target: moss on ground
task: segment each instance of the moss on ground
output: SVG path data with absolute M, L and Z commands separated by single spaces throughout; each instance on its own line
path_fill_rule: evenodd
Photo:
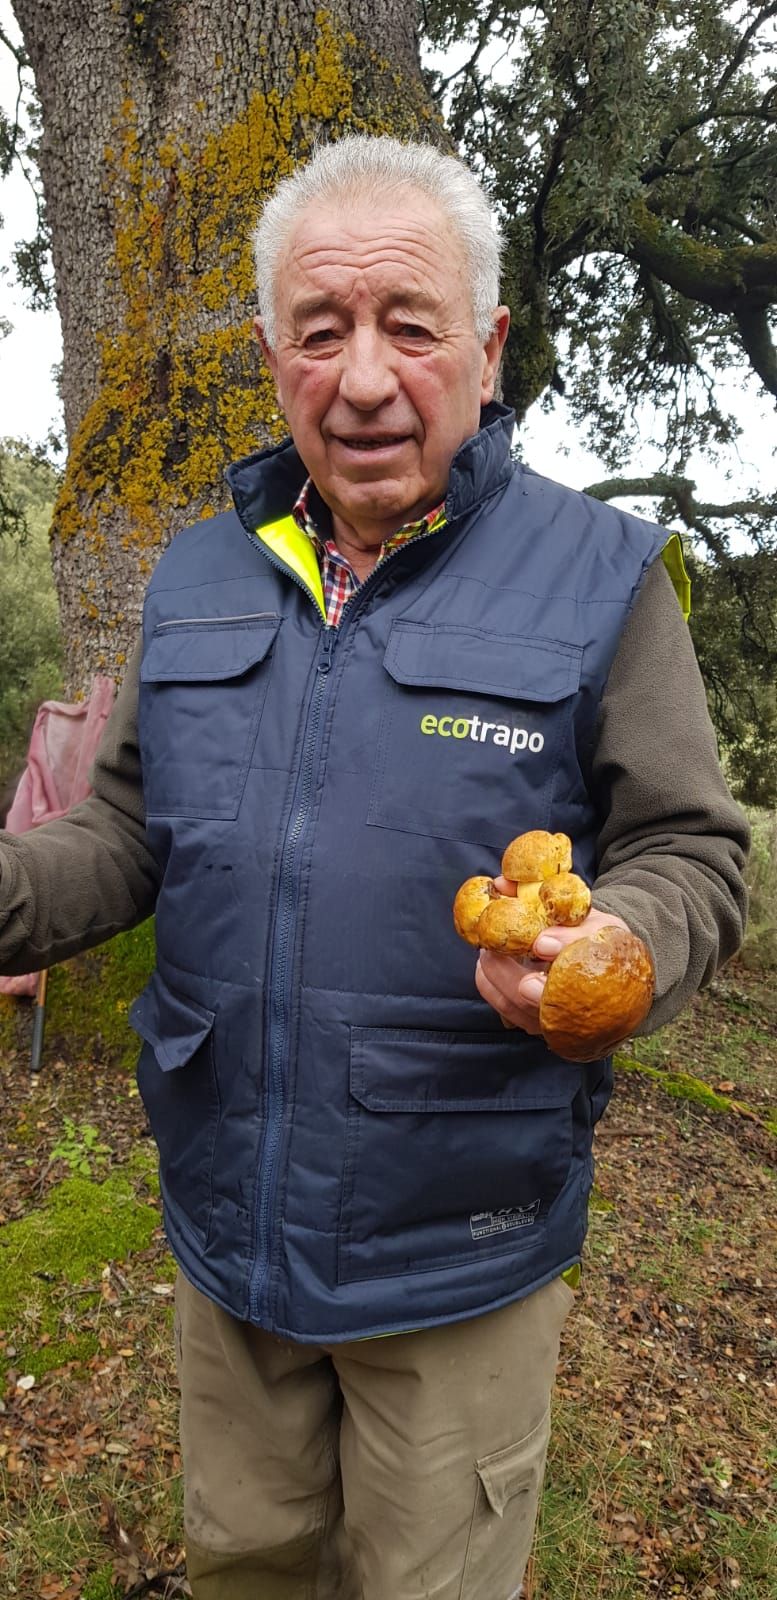
M 44 1060 L 54 1052 L 74 1061 L 83 1056 L 132 1071 L 138 1054 L 139 1043 L 127 1020 L 128 1009 L 149 978 L 155 962 L 155 939 L 153 918 L 108 942 L 105 946 L 51 968 L 47 997 Z M 26 1002 L 0 999 L 0 1049 L 29 1049 L 31 1008 Z
M 82 1591 L 81 1600 L 115 1600 L 122 1592 L 122 1587 L 113 1580 L 111 1567 L 107 1566 L 102 1568 L 88 1579 Z
M 659 1085 L 666 1094 L 673 1098 L 699 1104 L 705 1108 L 716 1112 L 737 1114 L 757 1122 L 767 1131 L 777 1136 L 777 1121 L 771 1116 L 762 1117 L 753 1107 L 740 1100 L 724 1095 L 713 1089 L 703 1080 L 682 1071 L 659 1069 L 630 1057 L 616 1055 L 613 1060 L 616 1070 L 647 1076 Z
M 123 1169 L 126 1174 L 140 1183 L 149 1194 L 159 1198 L 160 1190 L 157 1148 L 151 1140 L 144 1140 L 134 1146 Z
M 93 1280 L 107 1261 L 126 1259 L 131 1253 L 147 1248 L 160 1219 L 156 1210 L 136 1198 L 137 1176 L 121 1169 L 100 1184 L 78 1176 L 66 1179 L 51 1191 L 45 1203 L 22 1219 L 0 1226 L 0 1328 L 14 1332 L 13 1357 L 5 1357 L 5 1365 L 38 1376 L 68 1361 L 89 1359 L 98 1346 L 93 1333 L 72 1334 L 67 1327 L 66 1309 L 67 1291 Z M 77 1301 L 82 1309 L 87 1301 L 81 1294 Z

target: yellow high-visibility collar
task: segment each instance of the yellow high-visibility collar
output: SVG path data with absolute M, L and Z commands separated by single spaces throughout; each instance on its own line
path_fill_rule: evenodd
M 310 538 L 298 525 L 293 515 L 288 515 L 280 520 L 267 524 L 256 530 L 257 536 L 299 579 L 310 594 L 325 621 L 326 615 L 322 578 L 316 552 Z
M 681 539 L 677 533 L 671 533 L 661 552 L 661 556 L 674 588 L 684 617 L 687 622 L 691 612 L 691 588 L 690 579 L 685 566 Z

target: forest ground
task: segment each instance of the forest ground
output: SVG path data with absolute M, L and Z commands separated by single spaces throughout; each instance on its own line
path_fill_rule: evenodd
M 702 1600 L 777 1600 L 777 986 L 773 976 L 731 964 L 681 1021 L 630 1048 L 619 1064 L 613 1101 L 596 1135 L 597 1173 L 582 1283 L 565 1332 L 548 1473 L 529 1588 L 531 1600 L 618 1600 L 678 1596 Z M 23 1051 L 0 1056 L 0 1589 L 22 1600 L 100 1600 L 186 1594 L 181 1543 L 181 1487 L 171 1330 L 173 1269 L 161 1229 L 154 1157 L 137 1091 L 126 1070 L 70 1059 L 57 1038 L 49 1040 L 43 1074 L 33 1087 Z

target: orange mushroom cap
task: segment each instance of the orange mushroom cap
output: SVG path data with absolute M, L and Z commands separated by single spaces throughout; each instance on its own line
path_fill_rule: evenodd
M 541 999 L 539 1016 L 541 1032 L 551 1050 L 568 1060 L 578 1062 L 593 1061 L 605 1055 L 625 1039 L 644 1018 L 652 1003 L 655 981 L 651 958 L 643 941 L 626 929 L 610 925 L 565 947 L 551 964 Z

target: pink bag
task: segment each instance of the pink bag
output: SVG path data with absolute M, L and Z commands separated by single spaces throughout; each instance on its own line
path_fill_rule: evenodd
M 26 768 L 20 780 L 5 824 L 7 831 L 18 834 L 62 816 L 91 792 L 88 774 L 113 703 L 114 681 L 99 675 L 94 678 L 89 700 L 74 704 L 49 701 L 42 704 L 37 712 L 29 744 Z M 0 995 L 35 996 L 39 975 L 30 975 L 0 978 Z

